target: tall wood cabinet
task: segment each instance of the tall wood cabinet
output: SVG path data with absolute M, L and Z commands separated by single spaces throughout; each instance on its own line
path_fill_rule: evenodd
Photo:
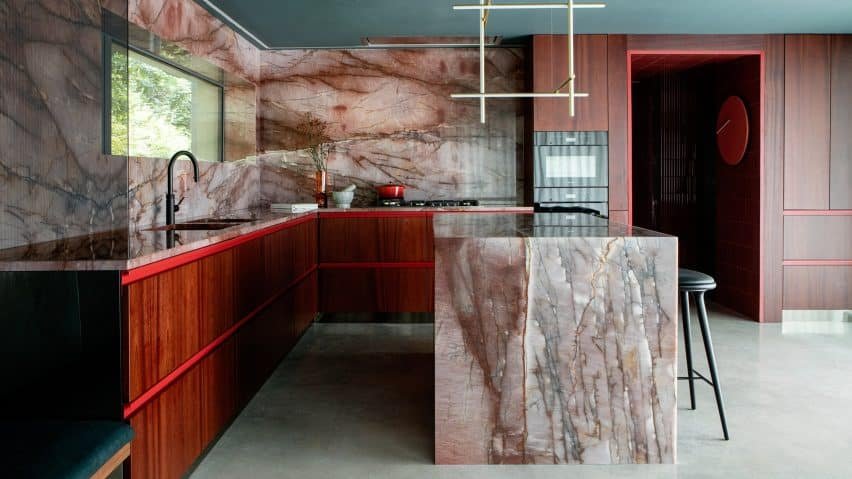
M 569 114 L 569 100 L 559 98 L 535 98 L 533 104 L 533 130 L 538 131 L 608 131 L 607 35 L 576 35 L 575 40 L 575 56 L 576 92 L 589 94 L 589 98 L 579 98 L 575 100 L 576 110 L 573 119 Z M 568 48 L 566 35 L 534 35 L 532 41 L 532 83 L 534 92 L 552 92 L 568 78 Z

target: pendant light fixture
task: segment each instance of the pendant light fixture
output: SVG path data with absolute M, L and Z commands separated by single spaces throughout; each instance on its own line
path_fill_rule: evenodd
M 569 102 L 569 113 L 571 117 L 575 116 L 575 99 L 589 97 L 588 93 L 575 92 L 574 48 L 574 9 L 592 9 L 605 8 L 607 4 L 598 2 L 590 3 L 578 3 L 573 0 L 569 0 L 565 3 L 531 3 L 493 4 L 491 0 L 480 0 L 479 5 L 453 5 L 454 10 L 479 11 L 479 44 L 480 70 L 479 93 L 461 93 L 451 94 L 452 99 L 480 99 L 480 120 L 482 124 L 486 122 L 485 105 L 485 99 L 543 98 L 567 98 Z M 485 78 L 485 31 L 490 11 L 495 10 L 530 10 L 532 9 L 565 9 L 568 13 L 568 77 L 553 92 L 527 93 L 487 93 Z M 567 93 L 561 92 L 567 88 Z

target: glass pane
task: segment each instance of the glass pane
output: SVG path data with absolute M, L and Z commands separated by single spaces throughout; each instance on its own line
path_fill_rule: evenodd
M 114 41 L 112 46 L 110 66 L 111 70 L 111 77 L 110 81 L 111 93 L 110 135 L 109 154 L 127 156 L 129 149 L 128 81 L 128 48 Z
M 199 160 L 216 161 L 221 160 L 221 87 L 186 73 L 163 62 L 131 50 L 128 55 L 122 48 L 115 48 L 113 54 L 113 66 L 126 61 L 127 78 L 113 72 L 113 138 L 120 134 L 121 123 L 126 115 L 129 141 L 126 154 L 120 150 L 121 145 L 113 144 L 113 153 L 134 156 L 168 158 L 178 150 L 191 150 Z M 122 97 L 122 80 L 127 85 L 126 98 Z

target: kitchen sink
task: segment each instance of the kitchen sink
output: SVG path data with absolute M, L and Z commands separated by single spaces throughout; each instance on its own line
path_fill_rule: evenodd
M 232 222 L 228 223 L 218 222 L 196 222 L 192 223 L 180 223 L 152 228 L 148 231 L 170 231 L 193 230 L 219 230 L 234 226 L 236 224 Z

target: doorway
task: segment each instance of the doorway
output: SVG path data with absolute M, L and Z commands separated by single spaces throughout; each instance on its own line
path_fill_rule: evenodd
M 632 186 L 631 196 L 633 224 L 679 237 L 679 266 L 704 272 L 716 278 L 718 286 L 713 295 L 714 301 L 757 321 L 760 317 L 761 269 L 760 221 L 761 199 L 763 69 L 761 52 L 628 52 L 631 108 L 630 115 Z M 735 142 L 744 146 L 738 162 L 730 163 L 723 160 L 717 141 L 730 145 L 730 120 L 720 120 L 720 111 L 726 102 L 741 102 L 746 117 L 738 117 L 745 130 Z

